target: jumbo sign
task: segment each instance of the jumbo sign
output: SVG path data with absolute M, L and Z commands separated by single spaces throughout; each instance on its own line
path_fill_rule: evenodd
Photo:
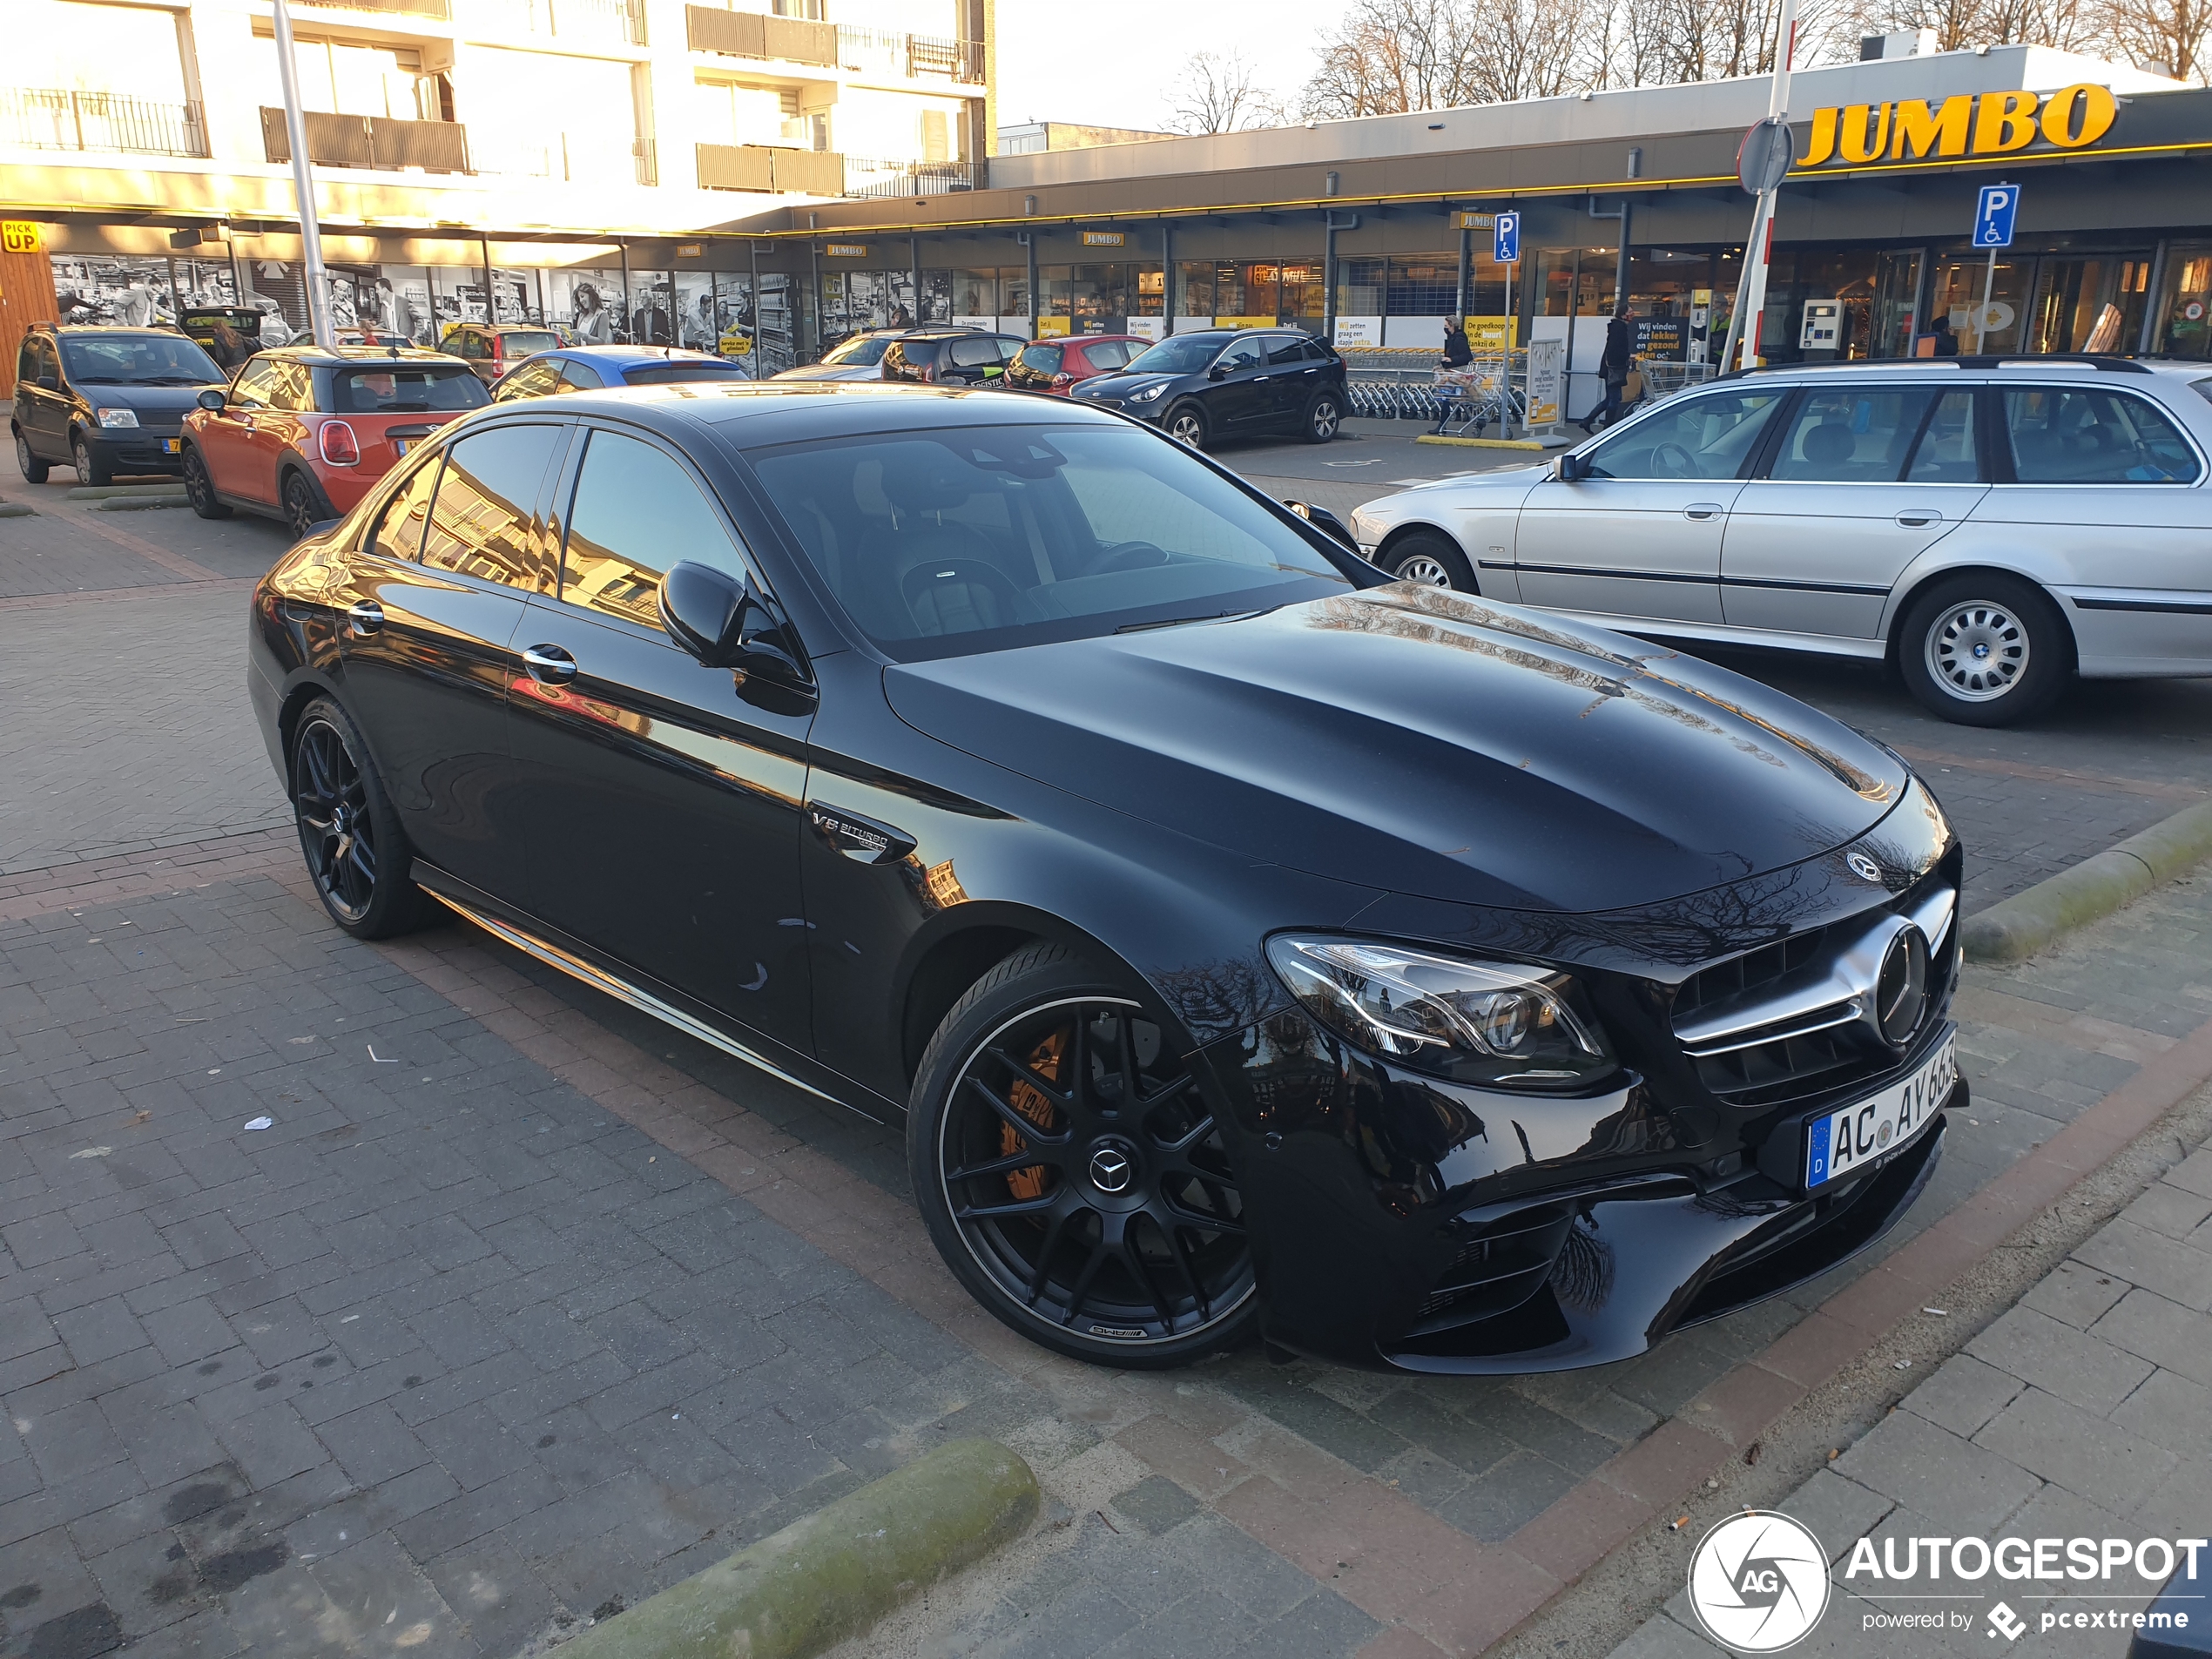
M 1824 108 L 1814 114 L 1810 150 L 1797 165 L 1812 168 L 1833 162 L 1851 165 L 2008 154 L 2027 150 L 2040 138 L 2057 151 L 2079 151 L 2103 138 L 2116 118 L 2116 100 L 2108 87 L 2079 83 L 2044 97 L 2030 91 L 2013 91 L 1955 95 L 1932 105 L 1924 99 Z

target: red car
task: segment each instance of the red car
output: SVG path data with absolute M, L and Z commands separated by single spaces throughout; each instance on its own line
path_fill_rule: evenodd
M 1074 384 L 1097 374 L 1117 371 L 1155 342 L 1140 336 L 1120 334 L 1071 336 L 1038 341 L 1024 347 L 1002 376 L 1002 384 L 1009 388 L 1066 395 Z
M 298 534 L 350 510 L 408 449 L 462 414 L 489 404 L 489 393 L 466 361 L 421 348 L 294 346 L 258 353 L 243 365 L 228 390 L 207 389 L 184 423 L 182 466 L 188 500 L 201 518 L 222 518 L 239 509 L 281 519 Z

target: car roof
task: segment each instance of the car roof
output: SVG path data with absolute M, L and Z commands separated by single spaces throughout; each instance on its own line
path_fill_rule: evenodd
M 2137 357 L 2115 354 L 1987 354 L 1943 357 L 1851 361 L 1843 362 L 1777 364 L 1743 371 L 1720 378 L 1825 377 L 1906 373 L 1940 375 L 1954 372 L 2048 374 L 2055 370 L 2072 370 L 2086 375 L 2112 374 L 2125 378 L 2166 373 L 2204 372 L 2202 360 Z
M 683 347 L 626 345 L 594 345 L 550 348 L 536 355 L 543 357 L 562 356 L 618 367 L 658 363 L 665 361 L 726 361 L 715 354 Z
M 563 408 L 579 415 L 597 413 L 638 421 L 671 432 L 678 428 L 712 428 L 742 447 L 899 431 L 928 431 L 951 426 L 1055 424 L 1123 425 L 1123 417 L 1062 400 L 1037 400 L 982 388 L 947 388 L 894 381 L 768 381 L 707 380 L 621 388 L 564 395 Z
M 259 356 L 317 366 L 341 366 L 349 363 L 433 362 L 455 364 L 466 368 L 466 361 L 448 353 L 415 346 L 397 347 L 342 344 L 332 349 L 306 343 L 270 348 L 254 354 Z
M 45 322 L 30 325 L 29 332 L 45 332 L 60 335 L 154 338 L 172 340 L 186 337 L 179 330 L 168 327 L 95 324 L 83 325 Z

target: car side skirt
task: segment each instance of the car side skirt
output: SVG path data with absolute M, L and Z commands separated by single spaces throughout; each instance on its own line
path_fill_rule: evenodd
M 1887 653 L 1885 638 L 1859 638 L 1737 627 L 1534 606 L 1530 607 L 1633 636 L 1686 640 L 1805 652 L 1867 660 L 1881 660 Z

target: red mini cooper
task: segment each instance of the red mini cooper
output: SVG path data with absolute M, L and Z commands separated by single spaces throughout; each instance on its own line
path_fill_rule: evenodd
M 184 423 L 182 466 L 188 499 L 200 517 L 222 518 L 239 509 L 281 519 L 298 535 L 347 512 L 414 446 L 462 414 L 489 403 L 489 392 L 467 363 L 451 355 L 413 347 L 294 346 L 259 353 L 243 365 L 228 390 L 207 389 Z

